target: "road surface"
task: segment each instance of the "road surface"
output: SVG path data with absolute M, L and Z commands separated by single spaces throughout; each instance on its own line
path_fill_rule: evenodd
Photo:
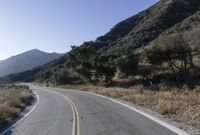
M 177 134 L 163 126 L 126 107 L 117 103 L 111 101 L 107 99 L 90 94 L 77 91 L 69 90 L 56 89 L 37 86 L 30 84 L 30 88 L 36 92 L 39 96 L 40 100 L 34 111 L 18 125 L 14 127 L 8 132 L 4 135 L 177 135 Z

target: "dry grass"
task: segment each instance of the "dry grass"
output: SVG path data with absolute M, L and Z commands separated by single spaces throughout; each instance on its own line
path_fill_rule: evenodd
M 200 91 L 198 87 L 196 89 L 192 90 L 186 87 L 180 88 L 174 88 L 165 86 L 161 86 L 160 91 L 152 91 L 146 90 L 140 85 L 138 85 L 128 89 L 120 88 L 109 88 L 96 86 L 86 85 L 65 85 L 60 87 L 63 87 L 61 88 L 79 89 L 84 91 L 88 91 L 107 96 L 124 100 L 130 102 L 134 103 L 134 104 L 148 108 L 161 114 L 175 121 L 182 122 L 200 129 Z
M 29 91 L 27 86 L 10 86 L 4 89 L 5 90 L 0 91 L 0 128 L 1 128 L 7 123 L 11 121 L 12 119 L 13 118 L 19 115 L 20 111 L 20 109 L 26 105 L 31 98 L 31 92 Z
M 172 105 L 164 100 L 160 99 L 162 100 L 159 100 L 157 105 L 156 108 L 159 113 L 163 115 L 165 115 L 173 112 L 173 108 Z

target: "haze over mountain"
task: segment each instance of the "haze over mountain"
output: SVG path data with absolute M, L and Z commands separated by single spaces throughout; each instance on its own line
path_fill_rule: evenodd
M 0 61 L 0 77 L 13 73 L 16 73 L 24 71 L 29 70 L 40 65 L 42 65 L 58 58 L 61 56 L 62 56 L 62 54 L 54 53 L 49 53 L 43 52 L 37 49 L 33 49 L 33 50 L 28 51 L 18 55 L 14 56 L 11 57 L 5 60 Z

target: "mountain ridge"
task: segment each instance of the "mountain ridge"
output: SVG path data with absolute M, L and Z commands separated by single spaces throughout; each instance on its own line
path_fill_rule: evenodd
M 41 51 L 37 49 L 34 49 L 27 51 L 11 57 L 0 61 L 0 75 L 1 77 L 12 73 L 23 72 L 21 71 L 29 70 L 40 65 L 42 65 L 55 59 L 56 59 L 63 55 L 62 54 L 54 53 L 48 53 Z
M 106 34 L 105 35 L 98 38 L 97 38 L 96 42 L 97 46 L 101 43 L 100 52 L 100 53 L 107 54 L 114 54 L 118 52 L 126 53 L 126 51 L 130 49 L 134 49 L 148 45 L 149 42 L 154 40 L 156 38 L 163 32 L 168 29 L 172 27 L 176 24 L 181 22 L 186 18 L 198 11 L 200 6 L 200 1 L 194 0 L 162 0 L 157 3 L 149 8 L 121 22 L 111 29 L 111 31 Z M 125 30 L 126 26 L 124 26 L 128 24 L 127 22 L 128 22 L 132 24 L 126 34 L 121 35 L 117 33 L 124 33 L 123 30 Z M 115 39 L 118 35 L 119 37 L 120 38 Z M 124 25 L 120 24 L 124 23 Z
M 178 29 L 176 29 L 177 25 L 188 27 L 188 26 L 192 27 L 196 25 L 196 24 L 200 24 L 200 20 L 196 19 L 196 23 L 192 24 L 190 22 L 195 14 L 199 17 L 200 7 L 200 1 L 194 0 L 162 0 L 157 3 L 149 8 L 117 24 L 111 29 L 111 31 L 102 36 L 98 37 L 94 42 L 88 43 L 94 45 L 97 50 L 99 55 L 103 57 L 108 56 L 112 59 L 107 60 L 109 64 L 119 59 L 128 58 L 130 57 L 123 57 L 136 52 L 138 48 L 144 50 L 145 47 L 150 45 L 154 40 L 159 39 L 159 35 L 160 36 L 168 31 L 175 31 L 175 33 L 178 33 Z M 10 79 L 16 81 L 19 77 L 21 81 L 27 79 L 29 74 L 32 78 L 27 81 L 33 81 L 37 80 L 44 81 L 55 81 L 61 74 L 62 78 L 63 72 L 65 77 L 69 75 L 66 70 L 70 72 L 73 70 L 66 66 L 69 56 L 70 51 L 69 53 L 65 54 L 62 58 L 55 60 L 44 65 L 33 69 L 33 70 L 26 71 L 19 74 L 15 74 L 5 77 L 9 80 Z M 74 50 L 80 50 L 80 53 L 83 48 L 88 46 L 84 44 L 79 47 L 73 47 L 71 52 L 73 53 Z M 143 56 L 138 56 L 140 61 L 142 61 Z M 24 78 L 19 75 L 21 74 Z M 188 24 L 188 20 L 190 20 Z M 134 42 L 130 44 L 130 42 Z M 82 55 L 78 54 L 76 55 Z

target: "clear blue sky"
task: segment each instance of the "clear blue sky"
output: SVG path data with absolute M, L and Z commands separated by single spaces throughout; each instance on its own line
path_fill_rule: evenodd
M 104 34 L 110 30 L 115 24 L 145 9 L 158 1 L 159 0 L 1 0 L 0 3 L 0 60 L 4 59 L 22 52 L 35 48 L 45 51 L 50 52 L 66 52 L 70 50 L 70 45 L 80 45 L 83 41 L 95 40 L 95 38 Z

